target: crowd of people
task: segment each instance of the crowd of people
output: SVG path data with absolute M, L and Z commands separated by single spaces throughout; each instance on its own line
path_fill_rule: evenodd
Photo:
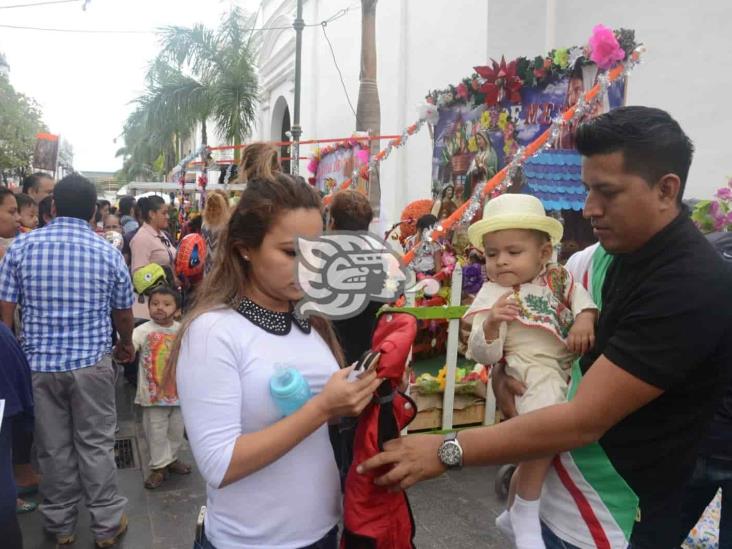
M 247 185 L 234 206 L 226 192 L 209 192 L 201 215 L 175 230 L 169 206 L 162 197 L 122 197 L 117 206 L 98 199 L 94 185 L 76 173 L 57 182 L 43 173 L 27 177 L 19 194 L 0 186 L 0 399 L 5 400 L 0 431 L 0 530 L 5 548 L 23 547 L 16 513 L 34 511 L 22 495 L 40 490 L 43 526 L 61 547 L 75 542 L 79 504 L 87 507 L 96 547 L 113 547 L 127 530 L 126 499 L 118 490 L 114 456 L 118 370 L 133 384 L 150 455 L 144 486 L 154 491 L 172 475 L 189 475 L 193 469 L 179 457 L 186 436 L 207 489 L 206 521 L 195 533 L 195 549 L 274 548 L 334 549 L 339 545 L 344 467 L 348 467 L 348 445 L 337 426 L 342 419 L 360 415 L 381 385 L 378 363 L 354 378 L 350 367 L 370 348 L 380 302 L 371 302 L 354 318 L 332 321 L 316 315 L 301 317 L 293 307 L 304 295 L 296 277 L 296 238 L 316 238 L 325 231 L 367 231 L 374 217 L 367 198 L 357 191 L 338 191 L 325 213 L 319 192 L 300 178 L 281 173 L 274 147 L 256 143 L 245 147 L 237 177 Z M 463 466 L 517 463 L 506 510 L 496 521 L 497 528 L 519 549 L 601 547 L 642 549 L 678 547 L 718 488 L 724 488 L 718 547 L 730 547 L 732 536 L 732 397 L 728 380 L 732 362 L 732 283 L 728 266 L 688 218 L 682 199 L 694 147 L 670 115 L 655 108 L 619 108 L 581 125 L 575 136 L 588 192 L 584 212 L 600 242 L 559 265 L 553 253 L 562 238 L 563 224 L 547 215 L 538 198 L 510 193 L 487 201 L 482 217 L 466 233 L 485 274 L 463 320 L 470 325 L 466 355 L 492 367 L 492 385 L 507 421 L 444 435 L 407 435 L 381 445 L 382 452 L 357 465 L 359 472 L 384 489 L 399 490 Z M 438 276 L 443 262 L 441 244 L 429 236 L 430 229 L 455 210 L 454 189 L 446 188 L 406 245 L 416 251 L 412 268 L 426 278 Z M 272 396 L 274 378 L 285 372 L 307 395 L 285 413 Z M 414 547 L 414 532 L 395 532 L 390 549 Z M 382 547 L 368 537 L 350 536 L 348 547 Z M 186 239 L 197 247 L 195 256 L 183 251 Z

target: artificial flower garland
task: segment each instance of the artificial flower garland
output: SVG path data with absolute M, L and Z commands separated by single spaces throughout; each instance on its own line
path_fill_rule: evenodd
M 461 82 L 444 89 L 431 91 L 426 97 L 426 101 L 441 108 L 462 104 L 477 106 L 484 103 L 492 106 L 506 99 L 513 103 L 521 102 L 520 90 L 524 86 L 531 87 L 538 86 L 543 87 L 571 75 L 577 65 L 581 66 L 594 63 L 601 69 L 608 69 L 617 63 L 628 60 L 639 44 L 635 40 L 634 30 L 622 29 L 613 30 L 602 25 L 596 25 L 587 45 L 552 50 L 545 56 L 538 56 L 532 59 L 521 56 L 507 63 L 503 57 L 500 62 L 493 60 L 491 65 L 474 67 L 475 72 L 469 77 L 463 78 Z

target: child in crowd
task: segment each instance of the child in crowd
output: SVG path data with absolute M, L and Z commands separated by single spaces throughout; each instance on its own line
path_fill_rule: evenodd
M 16 196 L 18 207 L 18 212 L 20 216 L 20 226 L 19 231 L 22 233 L 30 232 L 38 227 L 39 219 L 39 211 L 38 206 L 31 196 L 19 192 Z
M 122 226 L 120 222 L 120 218 L 114 214 L 109 214 L 104 217 L 103 222 L 103 229 L 105 233 L 112 231 L 119 233 L 121 236 L 123 233 Z
M 181 305 L 180 294 L 165 284 L 151 290 L 148 304 L 151 320 L 135 328 L 133 335 L 133 344 L 139 355 L 139 365 L 137 391 L 135 403 L 143 407 L 143 427 L 150 451 L 150 474 L 144 484 L 147 489 L 157 489 L 167 477 L 169 472 L 180 474 L 189 474 L 191 470 L 190 466 L 180 461 L 176 455 L 184 439 L 184 426 L 177 395 L 163 391 L 163 380 L 172 344 L 180 327 L 174 318 Z
M 574 282 L 570 273 L 562 266 L 552 263 L 553 249 L 561 240 L 564 229 L 559 221 L 547 216 L 540 201 L 530 195 L 506 194 L 487 202 L 482 219 L 470 226 L 468 233 L 471 243 L 485 253 L 488 278 L 463 318 L 473 320 L 467 351 L 473 359 L 484 364 L 496 364 L 504 360 L 506 373 L 526 385 L 526 392 L 516 399 L 517 412 L 521 414 L 565 401 L 571 365 L 576 356 L 587 352 L 594 342 L 594 330 L 597 308 L 584 287 Z M 519 464 L 512 479 L 508 508 L 496 521 L 498 528 L 511 539 L 514 535 L 517 549 L 544 549 L 539 518 L 539 498 L 552 458 L 543 458 Z
M 438 220 L 433 214 L 427 214 L 422 216 L 417 220 L 416 227 L 416 234 L 406 240 L 406 248 L 408 252 L 411 248 L 415 248 L 414 258 L 412 262 L 412 267 L 417 274 L 422 274 L 428 276 L 432 276 L 442 268 L 441 253 L 441 247 L 439 243 L 427 239 L 434 226 L 438 224 Z

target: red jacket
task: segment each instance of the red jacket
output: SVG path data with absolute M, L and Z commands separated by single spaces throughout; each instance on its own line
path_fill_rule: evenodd
M 406 494 L 402 492 L 392 493 L 373 483 L 374 478 L 381 475 L 383 471 L 363 475 L 356 472 L 357 465 L 380 452 L 385 442 L 398 437 L 401 430 L 413 420 L 417 412 L 414 402 L 397 390 L 402 381 L 411 347 L 416 335 L 417 323 L 413 316 L 405 313 L 385 313 L 380 317 L 373 336 L 371 349 L 381 354 L 377 369 L 379 377 L 386 379 L 376 394 L 373 402 L 368 405 L 359 418 L 354 440 L 353 461 L 346 478 L 344 502 L 344 533 L 341 543 L 342 549 L 413 549 L 414 523 Z

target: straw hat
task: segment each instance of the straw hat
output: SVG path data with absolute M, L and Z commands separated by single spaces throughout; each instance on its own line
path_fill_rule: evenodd
M 470 226 L 468 230 L 468 236 L 471 244 L 482 251 L 483 247 L 483 236 L 487 233 L 510 229 L 532 229 L 548 233 L 553 245 L 557 245 L 561 241 L 563 234 L 563 226 L 559 221 L 546 215 L 545 210 L 540 200 L 534 196 L 523 194 L 504 194 L 487 202 L 483 212 L 483 218 Z

